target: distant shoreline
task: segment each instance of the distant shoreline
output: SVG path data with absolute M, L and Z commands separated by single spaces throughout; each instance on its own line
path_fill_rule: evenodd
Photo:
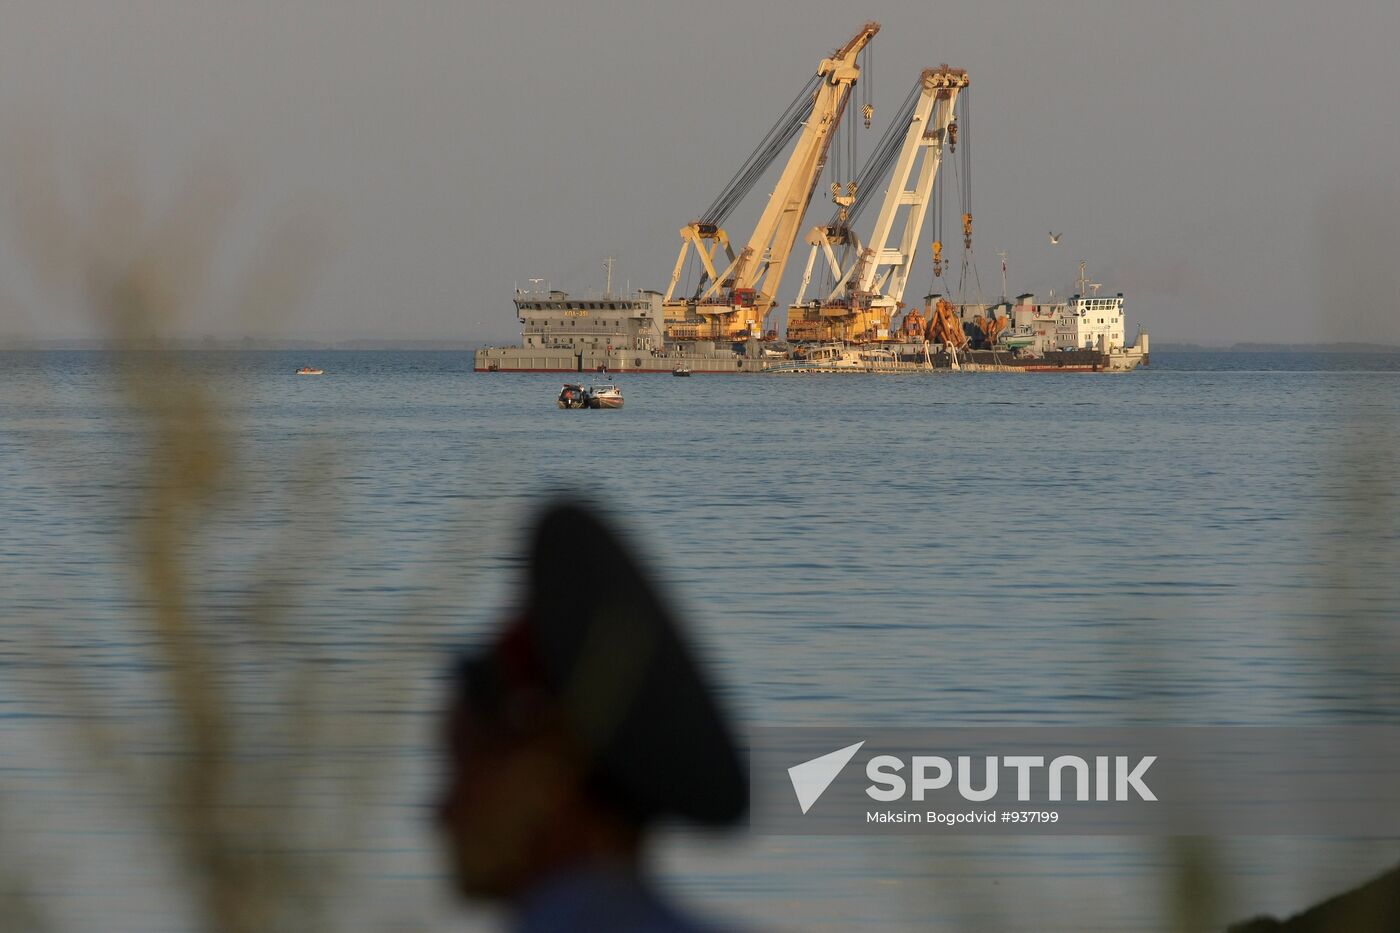
M 1193 353 L 1255 353 L 1259 352 L 1278 353 L 1356 353 L 1389 354 L 1400 353 L 1400 345 L 1363 343 L 1359 342 L 1305 343 L 1237 343 L 1229 345 L 1203 345 L 1187 343 L 1170 343 L 1153 341 L 1152 352 Z
M 120 344 L 90 339 L 62 340 L 0 340 L 0 351 L 94 351 L 119 349 L 149 351 L 190 352 L 252 352 L 285 351 L 326 352 L 343 351 L 416 351 L 471 352 L 490 344 L 471 341 L 443 340 L 372 340 L 324 341 L 218 340 L 202 339 Z M 1335 353 L 1387 355 L 1400 354 L 1400 345 L 1352 342 L 1314 343 L 1237 343 L 1229 345 L 1203 345 L 1188 343 L 1153 342 L 1153 353 Z
M 335 351 L 379 351 L 384 350 L 473 352 L 484 344 L 473 341 L 429 340 L 379 340 L 315 341 L 210 340 L 206 339 L 116 343 L 102 340 L 73 339 L 69 340 L 0 341 L 0 351 L 67 351 L 124 350 L 184 352 L 247 352 L 292 351 L 322 352 Z

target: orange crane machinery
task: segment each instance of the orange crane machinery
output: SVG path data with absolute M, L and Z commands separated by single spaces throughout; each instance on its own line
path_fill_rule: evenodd
M 899 338 L 904 341 L 920 341 L 926 339 L 927 322 L 917 308 L 911 308 L 906 314 L 900 325 L 898 333 Z
M 942 296 L 926 296 L 926 311 L 929 315 L 930 322 L 928 327 L 927 338 L 930 343 L 938 344 L 955 351 L 967 347 L 969 340 L 959 319 L 956 306 Z
M 881 27 L 869 21 L 842 47 L 821 62 L 816 74 L 775 124 L 704 215 L 681 229 L 682 245 L 663 304 L 669 339 L 739 339 L 762 336 L 764 322 L 776 303 L 776 292 L 852 89 L 861 73 L 856 59 Z M 747 244 L 736 256 L 721 225 L 793 137 L 798 139 Z M 693 253 L 703 268 L 699 286 L 689 298 L 675 295 L 688 259 Z
M 979 335 L 979 342 L 983 344 L 985 349 L 994 349 L 999 335 L 1010 326 L 1009 316 L 990 313 L 985 317 L 980 314 L 975 315 L 972 322 Z
M 789 307 L 787 337 L 792 341 L 837 340 L 864 342 L 891 340 L 891 320 L 900 307 L 946 144 L 951 150 L 958 94 L 969 85 L 967 71 L 944 65 L 923 70 L 895 119 L 860 173 L 854 204 L 843 206 L 826 226 L 814 228 L 807 237 L 811 250 L 796 301 Z M 863 246 L 850 227 L 887 171 L 890 181 L 868 245 Z M 818 253 L 823 254 L 835 285 L 825 298 L 805 301 Z M 844 266 L 835 249 L 843 246 Z

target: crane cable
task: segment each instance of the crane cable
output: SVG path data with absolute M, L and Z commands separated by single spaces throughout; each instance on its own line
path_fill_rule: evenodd
M 776 157 L 797 134 L 803 124 L 810 116 L 815 103 L 816 93 L 824 76 L 815 73 L 783 112 L 736 172 L 729 182 L 700 218 L 700 223 L 717 225 L 721 224 L 750 191 Z
M 964 245 L 958 287 L 958 304 L 966 304 L 966 289 L 969 270 L 975 286 L 978 303 L 983 303 L 980 275 L 976 265 L 972 244 L 972 223 L 969 142 L 969 102 L 970 96 L 965 88 L 958 99 L 962 109 L 960 141 L 962 146 L 962 156 L 952 160 L 963 223 Z M 939 217 L 941 223 L 941 198 Z
M 960 98 L 963 110 L 962 119 L 964 136 L 962 157 L 963 165 L 963 183 L 964 187 L 963 206 L 964 213 L 969 219 L 968 226 L 968 234 L 969 240 L 971 227 L 970 219 L 972 211 L 971 203 L 972 193 L 970 146 L 970 88 L 963 90 Z
M 946 172 L 940 171 L 934 178 L 933 203 L 931 226 L 933 235 L 932 240 L 933 266 L 929 289 L 929 294 L 933 292 L 937 279 L 941 277 L 943 273 L 942 247 L 943 227 L 943 209 Z
M 862 186 L 860 175 L 844 183 L 842 179 L 856 172 L 859 161 L 858 136 L 853 118 L 845 126 L 844 152 L 839 127 L 835 136 L 834 152 L 829 177 L 831 196 L 834 201 L 840 196 L 855 197 Z M 867 46 L 860 54 L 860 76 L 855 83 L 858 87 L 858 93 L 852 93 L 849 99 L 859 104 L 865 128 L 871 128 L 874 111 L 873 100 L 873 47 Z M 844 114 L 846 104 L 844 100 L 839 113 Z M 839 223 L 841 210 L 839 205 L 836 214 Z
M 854 201 L 847 210 L 845 224 L 849 226 L 853 224 L 865 206 L 869 204 L 877 188 L 877 182 L 885 174 L 896 159 L 923 85 L 921 81 L 915 83 L 900 108 L 862 167 L 856 179 L 857 189 Z M 833 228 L 841 224 L 839 209 L 832 214 L 827 226 Z
M 865 53 L 865 63 L 864 76 L 867 82 L 864 92 L 862 111 L 866 130 L 871 128 L 874 111 L 873 96 L 874 61 L 874 51 L 873 46 L 867 46 Z
M 846 132 L 848 151 L 848 171 L 855 172 L 859 163 L 857 156 L 856 122 L 853 115 L 846 123 Z

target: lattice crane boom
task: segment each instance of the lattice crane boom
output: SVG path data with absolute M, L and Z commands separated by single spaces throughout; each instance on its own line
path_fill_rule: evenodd
M 888 339 L 891 318 L 902 302 L 946 144 L 950 143 L 958 93 L 969 85 L 967 71 L 943 66 L 925 69 L 901 113 L 907 114 L 907 127 L 896 157 L 893 136 L 875 148 L 859 186 L 868 193 L 887 167 L 891 176 L 869 241 L 864 246 L 847 224 L 834 222 L 811 230 L 806 239 L 812 248 L 798 296 L 789 312 L 788 338 L 798 340 L 823 339 Z M 834 286 L 829 294 L 809 307 L 804 301 L 819 252 L 830 269 Z M 846 266 L 839 262 L 835 246 L 846 246 Z
M 879 23 L 867 22 L 844 46 L 822 61 L 811 84 L 785 112 L 704 217 L 681 229 L 682 245 L 665 298 L 668 331 L 674 336 L 716 337 L 759 336 L 766 317 L 773 308 L 786 265 L 825 163 L 830 146 L 860 72 L 856 59 L 880 29 Z M 764 169 L 794 136 L 797 140 L 749 240 L 736 255 L 720 223 L 735 203 L 755 182 Z M 704 269 L 700 288 L 693 298 L 677 298 L 676 291 L 691 249 Z

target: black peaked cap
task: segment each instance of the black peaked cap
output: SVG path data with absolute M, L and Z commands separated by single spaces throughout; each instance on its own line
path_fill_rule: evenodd
M 558 699 L 568 727 L 592 759 L 596 774 L 636 812 L 645 816 L 671 815 L 706 826 L 735 823 L 747 811 L 748 795 L 746 772 L 714 695 L 682 635 L 676 619 L 635 557 L 592 508 L 565 500 L 546 508 L 536 525 L 529 569 L 527 626 L 541 670 Z

